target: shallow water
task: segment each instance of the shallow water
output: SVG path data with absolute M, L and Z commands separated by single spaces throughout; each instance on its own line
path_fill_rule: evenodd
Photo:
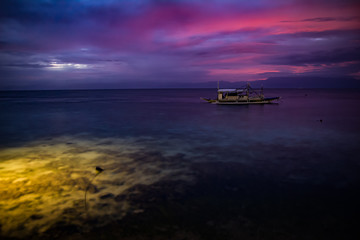
M 358 233 L 352 227 L 355 223 L 355 214 L 359 212 L 357 190 L 359 186 L 360 154 L 358 150 L 360 139 L 360 90 L 294 89 L 270 89 L 265 92 L 266 96 L 281 96 L 282 100 L 277 104 L 242 106 L 219 106 L 202 102 L 198 97 L 215 97 L 215 89 L 162 89 L 156 90 L 35 91 L 0 92 L 0 213 L 1 235 L 25 238 L 31 237 L 88 238 L 106 230 L 111 238 L 118 237 L 132 239 L 140 236 L 145 239 L 159 238 L 218 239 L 225 236 L 229 239 L 236 239 L 240 236 L 247 239 L 320 239 L 324 236 L 340 236 L 346 230 L 351 236 Z M 139 226 L 135 232 L 129 225 L 134 226 L 153 218 L 157 219 L 151 229 Z M 84 209 L 84 192 L 89 185 L 88 210 Z M 100 166 L 106 170 L 96 177 L 95 166 Z M 340 204 L 343 209 L 335 210 Z M 192 222 L 191 226 L 183 222 Z

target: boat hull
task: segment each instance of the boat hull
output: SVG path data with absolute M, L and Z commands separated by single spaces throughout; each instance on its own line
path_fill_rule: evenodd
M 219 101 L 211 102 L 212 104 L 225 105 L 244 105 L 261 104 L 268 104 L 272 103 L 273 100 L 270 100 L 266 101 L 252 101 L 254 102 L 250 101 L 249 102 L 247 101 L 232 101 L 234 102 L 226 101 Z
M 269 104 L 274 102 L 272 101 L 278 100 L 281 98 L 279 97 L 274 97 L 272 98 L 265 98 L 262 100 L 258 100 L 240 101 L 221 101 L 212 99 L 204 98 L 200 98 L 203 100 L 207 102 L 212 104 L 225 105 L 240 105 L 265 104 Z

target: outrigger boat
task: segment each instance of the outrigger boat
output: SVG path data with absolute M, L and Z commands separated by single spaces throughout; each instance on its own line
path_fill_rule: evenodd
M 280 100 L 280 97 L 264 97 L 263 91 L 263 87 L 262 86 L 259 93 L 250 87 L 250 86 L 249 82 L 245 87 L 241 88 L 231 89 L 219 89 L 219 85 L 218 87 L 217 94 L 217 99 L 201 98 L 201 99 L 213 104 L 264 104 L 271 103 L 276 100 Z

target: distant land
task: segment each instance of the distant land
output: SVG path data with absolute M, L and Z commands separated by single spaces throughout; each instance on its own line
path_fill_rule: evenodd
M 250 85 L 255 88 L 258 88 L 262 86 L 265 88 L 360 88 L 360 80 L 355 79 L 351 78 L 336 78 L 314 77 L 273 77 L 266 80 L 249 81 Z M 221 81 L 219 83 L 221 88 L 236 88 L 245 85 L 248 81 L 231 82 Z M 206 83 L 196 83 L 192 84 L 192 87 L 200 87 L 198 88 L 207 87 L 217 87 L 217 82 L 208 82 Z
M 155 89 L 178 88 L 217 88 L 218 82 L 216 81 L 200 82 L 192 82 L 189 80 L 184 79 L 184 81 L 175 80 L 175 81 L 166 80 L 158 81 L 154 80 L 150 81 L 136 81 L 124 80 L 117 82 L 83 82 L 83 83 L 67 81 L 66 85 L 49 85 L 42 82 L 41 83 L 24 86 L 20 85 L 16 86 L 17 85 L 8 86 L 0 84 L 0 91 L 15 90 L 75 90 L 108 89 Z M 360 79 L 348 78 L 342 78 L 314 77 L 303 76 L 305 77 L 272 77 L 265 80 L 229 82 L 230 81 L 219 81 L 220 88 L 240 88 L 249 82 L 253 88 L 259 88 L 262 86 L 265 88 L 333 88 L 356 89 L 360 89 Z

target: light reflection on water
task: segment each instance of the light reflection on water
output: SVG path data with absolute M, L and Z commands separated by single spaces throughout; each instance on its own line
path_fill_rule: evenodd
M 136 212 L 143 211 L 130 204 L 123 195 L 133 187 L 139 185 L 150 185 L 170 176 L 172 180 L 191 181 L 192 178 L 186 170 L 186 162 L 181 155 L 176 156 L 165 156 L 158 152 L 152 152 L 130 139 L 124 140 L 114 139 L 86 140 L 68 137 L 64 137 L 45 141 L 32 142 L 22 147 L 8 148 L 0 152 L 0 209 L 2 234 L 12 236 L 23 237 L 34 232 L 42 233 L 55 224 L 62 221 L 68 224 L 76 224 L 83 228 L 87 225 L 84 223 L 90 219 L 97 219 L 97 225 L 109 223 L 113 220 L 120 219 L 129 212 Z M 86 187 L 95 174 L 95 166 L 100 166 L 106 170 L 91 183 L 87 197 L 88 210 L 85 212 L 84 193 Z

